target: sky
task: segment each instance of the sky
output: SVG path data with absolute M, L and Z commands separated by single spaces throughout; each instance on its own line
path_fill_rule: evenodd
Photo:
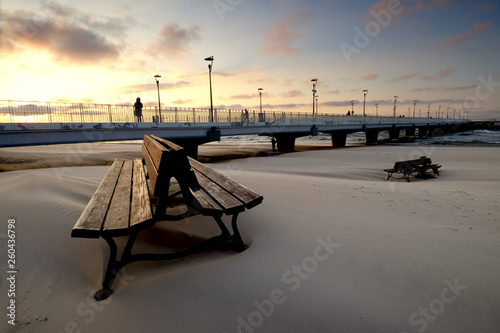
M 500 0 L 359 0 L 355 1 L 321 0 L 134 0 L 127 1 L 108 0 L 0 0 L 0 100 L 132 104 L 138 96 L 147 105 L 158 105 L 158 95 L 154 75 L 159 75 L 161 106 L 182 107 L 210 107 L 209 75 L 207 57 L 213 56 L 212 88 L 214 108 L 258 110 L 261 106 L 258 88 L 262 88 L 263 110 L 312 113 L 313 79 L 317 78 L 318 113 L 346 114 L 352 107 L 356 114 L 363 114 L 363 90 L 367 90 L 365 112 L 369 115 L 392 115 L 395 95 L 398 115 L 412 115 L 415 101 L 416 116 L 436 115 L 468 114 L 470 119 L 500 119 Z

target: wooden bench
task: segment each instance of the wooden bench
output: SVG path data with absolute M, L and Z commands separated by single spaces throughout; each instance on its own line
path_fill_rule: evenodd
M 409 183 L 410 181 L 409 177 L 413 174 L 417 174 L 417 176 L 424 177 L 428 170 L 432 170 L 434 174 L 439 175 L 438 169 L 442 166 L 440 165 L 432 163 L 431 159 L 423 156 L 418 159 L 413 160 L 401 161 L 395 163 L 393 169 L 384 169 L 388 174 L 387 181 L 395 174 L 402 174 L 402 179 L 406 179 Z
M 183 148 L 169 141 L 153 136 L 145 136 L 142 148 L 143 158 L 132 160 L 115 160 L 72 230 L 71 237 L 94 238 L 103 238 L 109 246 L 110 254 L 103 280 L 103 288 L 94 294 L 95 300 L 103 300 L 112 294 L 112 284 L 119 270 L 127 264 L 142 260 L 158 260 L 177 259 L 191 254 L 215 242 L 223 241 L 231 243 L 238 252 L 244 251 L 245 247 L 237 227 L 238 214 L 261 203 L 263 197 L 208 167 L 187 156 Z M 177 221 L 199 214 L 213 217 L 221 231 L 220 235 L 211 238 L 189 249 L 174 253 L 158 254 L 132 254 L 132 248 L 139 232 L 154 225 L 160 221 Z M 117 247 L 114 237 L 129 236 L 119 261 Z M 180 207 L 172 206 L 176 199 L 185 205 L 183 213 L 171 214 Z M 222 219 L 223 215 L 231 216 L 231 234 Z M 173 177 L 177 182 L 176 188 L 171 187 L 176 183 L 171 181 Z

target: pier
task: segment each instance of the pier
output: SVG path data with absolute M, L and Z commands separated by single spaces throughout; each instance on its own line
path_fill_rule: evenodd
M 6 147 L 91 142 L 141 140 L 146 135 L 152 134 L 172 141 L 186 148 L 192 156 L 196 156 L 199 145 L 213 141 L 219 141 L 222 136 L 255 135 L 275 137 L 279 151 L 293 151 L 296 138 L 306 136 L 316 136 L 319 132 L 331 135 L 332 147 L 345 147 L 347 134 L 364 132 L 367 145 L 376 144 L 380 131 L 388 131 L 390 140 L 396 140 L 403 136 L 409 137 L 420 136 L 434 136 L 471 129 L 474 123 L 467 119 L 396 117 L 360 115 L 352 116 L 323 114 L 313 115 L 302 113 L 249 111 L 248 119 L 242 110 L 214 110 L 214 121 L 209 121 L 209 109 L 183 108 L 162 108 L 162 120 L 156 107 L 144 108 L 144 122 L 134 122 L 132 106 L 98 105 L 75 103 L 63 106 L 52 103 L 41 104 L 29 103 L 15 105 L 11 102 L 0 102 L 0 147 Z

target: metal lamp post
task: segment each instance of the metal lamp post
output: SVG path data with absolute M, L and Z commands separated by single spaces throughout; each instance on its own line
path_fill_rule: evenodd
M 213 111 L 213 107 L 212 88 L 212 84 L 211 80 L 212 72 L 214 57 L 212 56 L 205 58 L 205 61 L 209 61 L 210 63 L 208 64 L 209 72 L 209 76 L 210 94 L 210 105 L 211 105 L 210 109 L 209 118 L 209 122 L 213 122 L 214 118 L 212 117 L 214 116 Z
M 428 118 L 430 118 L 430 109 L 431 103 L 428 103 Z
M 312 113 L 314 117 L 315 114 L 315 97 L 316 91 L 317 93 L 316 87 L 318 80 L 317 78 L 311 80 L 313 83 L 313 90 L 312 88 L 313 96 L 313 111 Z
M 375 104 L 376 108 L 376 115 L 378 118 L 378 108 L 379 104 L 377 103 Z
M 262 94 L 263 88 L 258 88 L 259 93 L 260 97 L 260 112 L 262 115 Z
M 363 120 L 365 124 L 366 121 L 365 106 L 366 102 L 365 104 L 366 100 L 366 96 L 368 92 L 368 90 L 364 89 L 366 90 L 363 90 L 364 99 L 363 106 Z
M 413 113 L 413 118 L 415 118 L 415 110 L 417 102 L 417 100 L 414 100 L 413 102 L 414 106 Z
M 354 114 L 353 109 L 354 100 L 349 101 L 351 102 L 352 109 L 351 110 L 351 115 L 353 115 Z
M 394 101 L 393 112 L 394 122 L 396 118 L 396 102 L 398 98 L 398 96 L 394 96 Z
M 158 80 L 161 76 L 157 74 L 154 77 L 156 81 L 158 94 L 158 102 L 159 118 L 159 122 L 162 122 L 161 110 L 160 97 L 159 84 L 159 80 Z
M 317 116 L 318 113 L 318 109 L 319 111 L 318 104 L 318 100 L 319 96 L 317 94 L 316 97 L 316 111 L 315 112 Z

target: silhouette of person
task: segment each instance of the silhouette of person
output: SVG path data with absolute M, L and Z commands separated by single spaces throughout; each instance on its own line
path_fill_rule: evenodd
M 351 112 L 349 110 L 347 113 L 347 116 L 351 116 Z
M 249 122 L 249 114 L 247 109 L 245 109 L 245 122 Z
M 142 122 L 142 111 L 143 105 L 139 97 L 138 96 L 134 105 L 134 114 L 137 118 L 138 123 L 139 122 Z

